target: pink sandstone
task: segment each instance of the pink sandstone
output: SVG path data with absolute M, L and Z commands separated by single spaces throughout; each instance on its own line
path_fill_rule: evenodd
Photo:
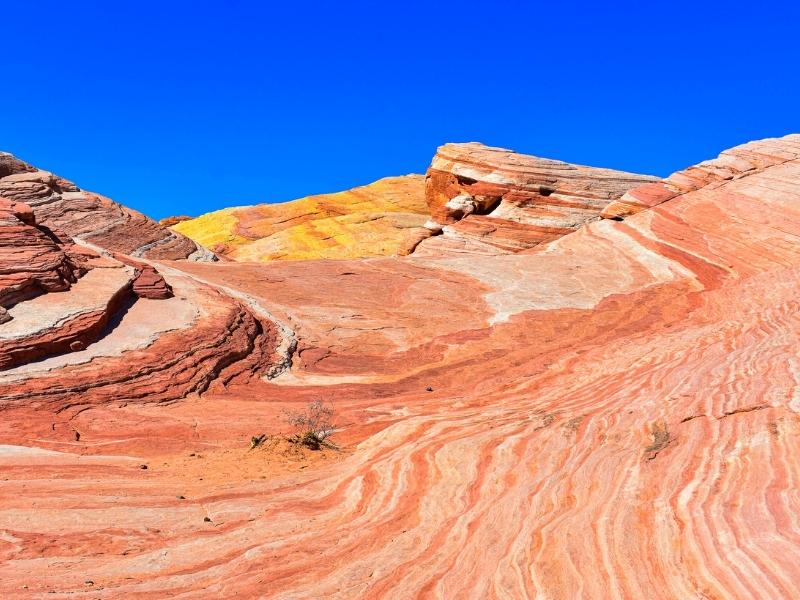
M 70 253 L 72 244 L 63 245 L 51 231 L 38 225 L 30 207 L 23 203 L 11 201 L 0 196 L 0 306 L 6 309 L 20 301 L 44 292 L 66 290 L 84 272 L 79 255 Z
M 69 236 L 81 239 L 108 250 L 140 257 L 159 259 L 184 259 L 209 260 L 213 258 L 211 254 L 187 238 L 170 230 L 138 212 L 120 205 L 105 197 L 82 190 L 73 183 L 46 171 L 38 170 L 8 154 L 0 153 L 0 195 L 14 201 L 27 203 L 32 207 L 39 222 L 47 227 L 65 232 Z
M 0 595 L 5 597 L 188 598 L 228 597 L 327 598 L 794 598 L 800 583 L 800 498 L 796 492 L 800 432 L 797 343 L 800 338 L 800 135 L 750 143 L 667 179 L 667 188 L 634 187 L 624 209 L 612 208 L 626 193 L 597 199 L 594 216 L 574 231 L 530 247 L 469 254 L 424 249 L 403 258 L 251 264 L 147 260 L 176 292 L 168 300 L 137 299 L 115 327 L 85 349 L 0 371 Z M 286 431 L 281 415 L 319 397 L 335 404 L 342 450 L 286 459 L 248 445 L 253 435 Z
M 459 252 L 491 254 L 517 252 L 560 237 L 597 218 L 602 208 L 632 188 L 657 178 L 607 169 L 588 167 L 518 153 L 473 142 L 462 144 L 446 144 L 437 150 L 426 175 L 426 199 L 431 211 L 432 224 L 429 230 L 434 234 L 443 227 L 443 236 L 425 241 L 419 249 L 432 254 Z

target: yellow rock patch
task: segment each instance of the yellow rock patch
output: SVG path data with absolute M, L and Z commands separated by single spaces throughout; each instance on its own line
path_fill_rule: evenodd
M 393 255 L 401 248 L 411 229 L 421 228 L 429 216 L 424 190 L 424 177 L 419 175 L 385 178 L 368 185 L 337 193 L 311 196 L 290 202 L 231 208 L 213 212 L 176 224 L 172 228 L 215 252 L 237 261 L 301 260 L 324 258 L 337 259 Z

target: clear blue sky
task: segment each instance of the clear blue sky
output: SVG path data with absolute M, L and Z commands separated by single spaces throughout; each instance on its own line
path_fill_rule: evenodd
M 0 99 L 0 148 L 158 218 L 174 214 L 197 214 L 225 206 L 276 201 L 348 188 L 383 176 L 424 171 L 437 145 L 449 141 L 478 141 L 563 160 L 664 175 L 746 140 L 800 131 L 800 9 L 797 2 L 615 2 L 387 2 L 201 2 L 81 2 L 4 2 Z

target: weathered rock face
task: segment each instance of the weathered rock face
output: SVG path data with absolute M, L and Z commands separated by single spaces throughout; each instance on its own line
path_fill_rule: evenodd
M 138 212 L 122 206 L 105 197 L 79 189 L 75 184 L 45 171 L 39 170 L 4 152 L 0 157 L 0 195 L 16 202 L 24 202 L 31 206 L 39 223 L 108 250 L 134 256 L 157 259 L 186 259 L 207 260 L 213 258 L 209 253 L 187 238 L 173 232 Z
M 247 304 L 200 284 L 192 284 L 169 306 L 150 301 L 172 299 L 173 288 L 146 258 L 161 257 L 185 258 L 198 249 L 194 242 L 173 234 L 145 217 L 98 196 L 80 191 L 71 183 L 31 167 L 8 155 L 0 155 L 0 188 L 12 198 L 0 198 L 0 410 L 12 405 L 16 398 L 34 404 L 46 401 L 56 408 L 80 403 L 145 397 L 170 401 L 207 388 L 215 379 L 230 380 L 272 368 L 273 323 L 253 314 Z M 81 237 L 77 245 L 69 233 Z M 121 250 L 111 253 L 101 248 Z
M 0 308 L 0 371 L 8 369 L 47 357 L 83 350 L 104 335 L 104 330 L 132 300 L 131 292 L 142 298 L 167 298 L 172 295 L 171 289 L 154 267 L 120 256 L 121 260 L 99 254 L 88 248 L 75 245 L 69 237 L 38 224 L 33 210 L 27 205 L 0 198 Z
M 491 254 L 517 252 L 560 237 L 597 218 L 602 208 L 632 188 L 657 178 L 607 169 L 581 166 L 517 153 L 476 143 L 445 144 L 438 149 L 426 176 L 426 198 L 434 222 L 444 227 L 443 236 L 426 242 L 419 249 L 431 254 L 450 252 L 485 253 Z M 433 225 L 429 228 L 435 233 L 437 228 Z
M 139 298 L 160 299 L 165 299 L 173 296 L 173 291 L 171 287 L 156 269 L 149 265 L 143 265 L 137 272 L 132 285 L 132 290 Z
M 4 152 L 0 152 L 0 178 L 15 174 L 27 172 L 32 172 L 36 170 L 35 168 L 27 164 L 10 154 Z
M 132 277 L 132 270 L 126 269 L 120 264 L 111 264 L 107 267 L 93 268 L 66 291 L 41 295 L 16 305 L 7 312 L 14 319 L 0 328 L 0 371 L 35 361 L 44 357 L 61 354 L 84 348 L 101 337 L 103 330 L 116 313 L 121 309 L 129 293 Z
M 635 187 L 605 207 L 601 213 L 601 218 L 621 219 L 658 205 L 682 195 L 702 189 L 712 190 L 725 185 L 734 180 L 749 176 L 762 170 L 797 160 L 796 149 L 784 139 L 764 140 L 747 143 L 722 152 L 717 158 L 709 160 L 675 173 L 663 181 Z
M 424 180 L 419 174 L 382 179 L 369 185 L 338 193 L 312 196 L 290 202 L 224 209 L 172 225 L 174 230 L 187 236 L 222 256 L 238 261 L 301 260 L 328 258 L 335 259 L 395 255 L 404 244 L 409 233 L 422 230 L 428 215 L 424 197 Z
M 168 299 L 151 300 L 148 294 L 137 294 L 139 298 L 128 296 L 122 311 L 116 301 L 119 293 L 129 292 L 138 271 L 125 265 L 120 269 L 94 269 L 71 290 L 69 298 L 54 299 L 55 294 L 40 298 L 38 306 L 28 303 L 27 309 L 36 319 L 15 319 L 16 330 L 0 330 L 0 356 L 6 359 L 0 366 L 0 412 L 19 406 L 46 406 L 58 412 L 77 405 L 82 407 L 124 402 L 168 402 L 205 390 L 215 382 L 246 381 L 257 373 L 264 375 L 278 360 L 279 333 L 269 320 L 253 312 L 249 305 L 207 286 L 175 274 L 172 281 L 179 294 Z M 18 330 L 24 330 L 30 343 L 23 345 Z M 106 327 L 111 319 L 116 321 L 113 327 Z M 72 348 L 73 341 L 80 341 L 81 345 Z M 33 355 L 39 362 L 29 362 Z
M 595 220 L 566 235 L 521 252 L 429 255 L 361 260 L 254 263 L 151 262 L 176 291 L 170 300 L 137 299 L 105 337 L 81 350 L 0 372 L 0 595 L 129 597 L 550 598 L 794 598 L 800 579 L 800 496 L 796 493 L 800 434 L 797 342 L 800 337 L 800 135 L 750 144 L 723 153 L 722 164 L 736 159 L 739 173 L 719 180 L 689 168 L 695 182 L 664 202 L 612 211 L 614 198 L 599 208 L 616 219 Z M 249 450 L 251 436 L 287 431 L 281 415 L 317 398 L 331 401 L 337 412 L 339 451 L 283 459 L 267 449 Z M 714 160 L 701 169 L 717 173 Z
M 45 292 L 66 290 L 83 273 L 78 258 L 73 252 L 70 256 L 71 244 L 65 247 L 51 231 L 37 224 L 34 214 L 29 206 L 0 197 L 0 307 L 9 308 L 21 300 L 38 295 Z M 6 322 L 9 318 L 6 312 L 2 317 Z
M 192 217 L 181 215 L 179 216 L 172 216 L 164 218 L 159 220 L 159 224 L 165 227 L 171 227 L 179 223 L 186 221 L 192 220 Z

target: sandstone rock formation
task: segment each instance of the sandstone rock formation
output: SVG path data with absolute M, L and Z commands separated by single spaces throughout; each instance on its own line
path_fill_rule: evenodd
M 18 302 L 45 292 L 66 290 L 82 273 L 79 256 L 72 252 L 71 244 L 65 247 L 53 232 L 38 224 L 30 207 L 23 203 L 16 202 L 0 197 L 0 307 L 9 308 Z
M 560 237 L 597 218 L 602 208 L 632 188 L 657 178 L 607 169 L 588 167 L 518 153 L 477 143 L 445 144 L 438 149 L 426 176 L 426 199 L 434 222 L 428 227 L 432 234 L 442 230 L 443 236 L 427 242 L 419 249 L 434 254 L 446 252 L 486 253 L 491 254 L 517 252 Z M 426 238 L 429 234 L 421 237 L 416 243 Z
M 179 216 L 173 216 L 164 218 L 159 220 L 159 224 L 165 227 L 171 227 L 181 222 L 188 221 L 192 219 L 192 217 L 181 215 Z
M 0 153 L 0 195 L 16 202 L 24 202 L 32 207 L 39 223 L 108 250 L 141 257 L 160 259 L 181 259 L 210 260 L 212 255 L 184 236 L 175 233 L 138 212 L 120 205 L 105 197 L 79 189 L 75 184 L 45 171 L 39 170 L 6 153 Z
M 408 257 L 254 263 L 145 260 L 175 289 L 172 299 L 133 298 L 99 339 L 79 349 L 0 371 L 0 592 L 3 597 L 61 597 L 524 598 L 794 598 L 800 583 L 800 496 L 796 494 L 800 432 L 797 341 L 800 337 L 800 134 L 746 144 L 658 183 L 645 183 L 596 203 L 594 216 L 577 230 L 523 250 L 463 254 L 422 248 Z M 267 449 L 250 449 L 251 436 L 286 431 L 282 415 L 318 398 L 336 407 L 340 451 L 282 457 Z M 27 305 L 57 332 L 66 324 L 42 298 L 62 297 L 57 306 L 90 306 L 113 294 L 115 273 L 135 277 L 126 257 L 101 256 L 71 288 L 18 302 L 0 332 L 22 319 Z
M 136 262 L 123 256 L 121 262 L 109 256 L 103 257 L 90 248 L 75 245 L 72 239 L 38 224 L 34 212 L 28 205 L 0 198 L 0 325 L 0 371 L 50 356 L 81 350 L 104 335 L 104 330 L 129 301 L 131 293 L 144 298 L 169 298 L 172 290 L 153 266 Z
M 174 295 L 171 287 L 156 269 L 149 265 L 143 265 L 137 272 L 132 284 L 132 290 L 138 298 L 161 299 L 171 298 Z
M 723 185 L 732 180 L 748 176 L 759 170 L 796 160 L 796 153 L 792 146 L 787 147 L 782 142 L 756 141 L 724 151 L 716 158 L 677 172 L 661 182 L 647 184 L 633 188 L 605 207 L 600 216 L 604 218 L 620 219 L 658 205 L 679 196 L 705 188 L 712 189 Z
M 0 152 L 0 178 L 15 174 L 37 171 L 36 169 L 30 165 L 27 164 L 8 153 Z
M 388 177 L 368 185 L 337 193 L 312 196 L 289 202 L 224 209 L 172 225 L 173 230 L 185 235 L 222 256 L 238 261 L 299 260 L 326 258 L 336 259 L 394 255 L 403 244 L 410 231 L 421 230 L 427 220 L 428 211 L 425 203 L 423 178 L 417 174 L 400 177 Z

